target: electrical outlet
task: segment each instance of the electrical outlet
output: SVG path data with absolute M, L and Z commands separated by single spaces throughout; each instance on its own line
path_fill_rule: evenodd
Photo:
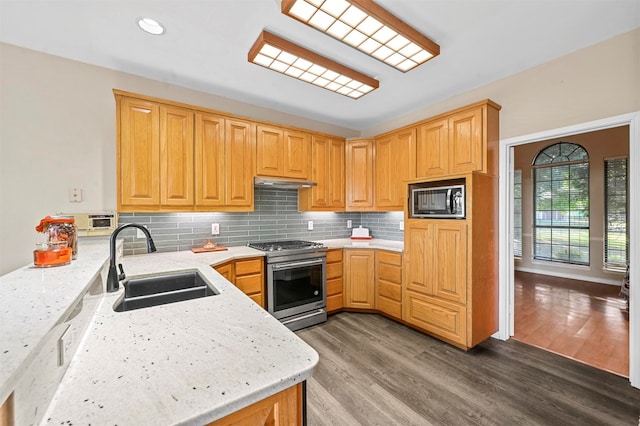
M 352 227 L 352 220 L 347 220 L 347 229 L 351 229 Z
M 217 223 L 212 223 L 211 228 L 211 235 L 219 235 L 220 231 L 219 224 Z
M 313 230 L 313 221 L 308 221 L 308 229 L 309 231 Z
M 403 231 L 404 229 L 404 221 L 400 221 L 399 224 L 399 230 Z
M 143 231 L 139 229 L 136 228 L 136 238 L 140 239 L 145 238 L 145 235 Z
M 70 188 L 69 191 L 69 202 L 82 202 L 82 189 L 80 188 Z

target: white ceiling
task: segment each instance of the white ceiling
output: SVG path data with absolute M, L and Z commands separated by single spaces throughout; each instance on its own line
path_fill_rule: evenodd
M 639 27 L 640 23 L 640 0 L 375 0 L 382 6 L 439 44 L 441 48 L 440 56 L 404 74 L 336 40 L 281 14 L 279 0 L 0 0 L 0 41 L 185 87 L 357 130 L 361 130 L 397 117 Z M 248 62 L 247 53 L 263 28 L 379 80 L 380 88 L 357 101 L 274 72 Z M 158 20 L 167 28 L 164 36 L 151 36 L 137 28 L 137 17 L 148 17 Z

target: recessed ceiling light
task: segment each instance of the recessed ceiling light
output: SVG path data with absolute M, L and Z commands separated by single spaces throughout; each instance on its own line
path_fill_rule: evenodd
M 159 35 L 163 34 L 165 30 L 163 26 L 158 22 L 152 19 L 148 18 L 138 18 L 138 26 L 143 30 L 148 33 L 155 35 Z

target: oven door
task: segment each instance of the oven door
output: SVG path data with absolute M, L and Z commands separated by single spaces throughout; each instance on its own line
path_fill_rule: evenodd
M 274 317 L 281 319 L 307 312 L 312 310 L 326 307 L 326 257 L 290 261 L 267 264 L 267 288 L 268 310 Z

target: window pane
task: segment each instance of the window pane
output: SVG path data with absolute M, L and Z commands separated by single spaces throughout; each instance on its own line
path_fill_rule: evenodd
M 513 248 L 515 257 L 522 257 L 522 170 L 514 170 L 514 196 L 513 205 L 514 209 L 513 228 Z
M 559 143 L 546 148 L 537 155 L 535 164 L 543 166 L 534 168 L 534 225 L 536 229 L 536 236 L 534 242 L 534 257 L 539 259 L 578 264 L 589 264 L 589 168 L 587 152 L 579 145 L 567 143 Z M 581 162 L 570 162 L 572 156 L 578 158 Z M 550 163 L 546 158 L 554 158 Z
M 628 253 L 629 243 L 627 210 L 628 206 L 627 193 L 627 172 L 628 160 L 625 158 L 605 160 L 605 219 L 604 262 L 605 268 L 624 269 L 628 264 Z

